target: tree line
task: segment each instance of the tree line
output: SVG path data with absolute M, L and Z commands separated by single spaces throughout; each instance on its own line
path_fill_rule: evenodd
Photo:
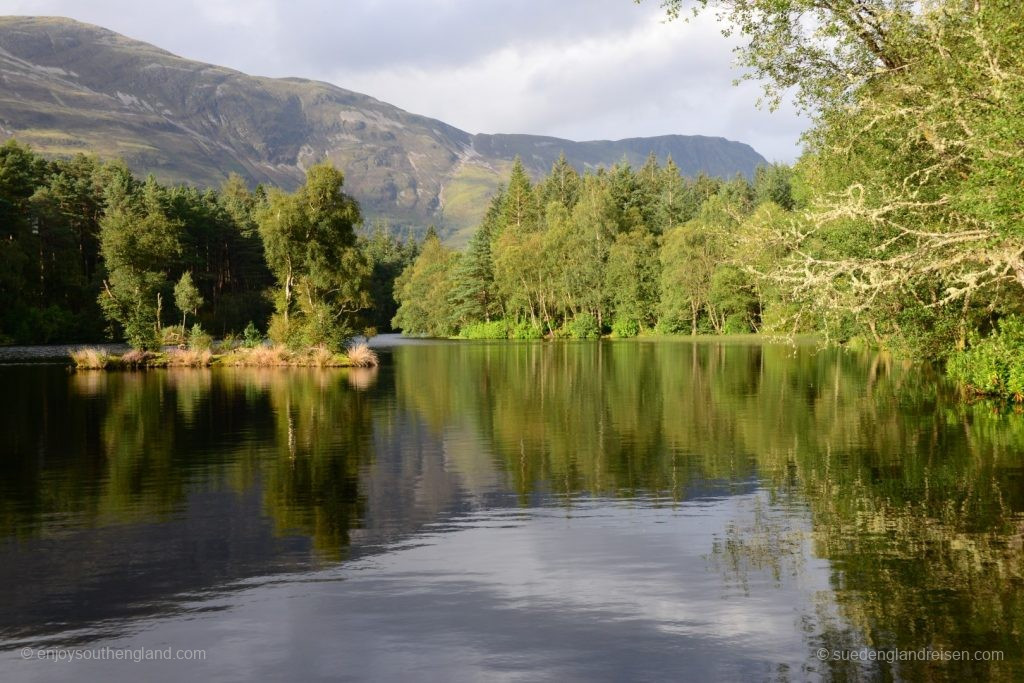
M 14 140 L 0 146 L 0 342 L 35 343 L 124 339 L 137 348 L 150 348 L 194 334 L 228 335 L 248 328 L 289 346 L 324 345 L 336 347 L 357 332 L 389 328 L 396 307 L 391 294 L 393 281 L 416 254 L 417 242 L 391 234 L 380 222 L 365 234 L 357 231 L 362 221 L 357 203 L 343 192 L 343 174 L 326 164 L 310 168 L 305 183 L 293 193 L 259 186 L 252 190 L 235 174 L 218 190 L 163 186 L 152 177 L 138 179 L 121 161 L 103 162 L 87 155 L 48 161 Z
M 740 175 L 728 181 L 703 175 L 685 179 L 670 157 L 662 167 L 652 153 L 638 170 L 625 161 L 610 168 L 581 174 L 561 156 L 544 178 L 534 184 L 517 158 L 507 184 L 492 200 L 484 219 L 461 254 L 443 245 L 436 235 L 428 235 L 417 259 L 396 282 L 396 296 L 400 305 L 394 322 L 408 333 L 438 336 L 495 337 L 556 337 L 593 338 L 610 332 L 622 338 L 653 331 L 665 333 L 743 333 L 781 326 L 780 295 L 744 266 L 761 256 L 742 247 L 738 236 L 756 232 L 759 225 L 795 209 L 790 168 L 780 165 L 762 166 L 750 181 Z

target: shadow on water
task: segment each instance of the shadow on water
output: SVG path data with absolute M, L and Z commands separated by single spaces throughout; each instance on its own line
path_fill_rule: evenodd
M 527 548 L 548 543 L 531 599 L 565 566 L 573 577 L 587 575 L 584 559 L 599 557 L 628 603 L 630 578 L 648 575 L 690 601 L 701 591 L 722 596 L 708 611 L 767 599 L 796 614 L 792 628 L 801 652 L 759 654 L 749 668 L 726 669 L 676 664 L 693 675 L 908 679 L 1019 676 L 1024 635 L 1024 419 L 983 404 L 965 405 L 929 370 L 874 356 L 803 346 L 661 342 L 651 343 L 422 343 L 385 349 L 379 370 L 234 369 L 75 373 L 53 366 L 0 367 L 0 419 L 5 437 L 0 474 L 0 634 L 7 649 L 28 642 L 100 642 L 132 631 L 132 623 L 191 610 L 235 610 L 231 590 L 255 590 L 248 583 L 358 568 L 384 605 L 425 586 L 371 567 L 412 557 L 438 575 L 467 580 L 473 566 L 492 590 L 449 614 L 440 609 L 432 629 L 454 629 L 451 619 L 480 618 L 489 601 L 515 584 L 478 550 L 504 538 L 517 554 L 493 550 L 513 573 L 531 571 Z M 1002 662 L 820 662 L 813 655 L 818 649 L 1002 650 Z M 674 629 L 712 652 L 713 642 L 647 603 L 631 609 L 653 627 L 647 646 Z M 594 675 L 583 651 L 559 654 L 558 667 L 572 676 Z M 524 631 L 494 633 L 506 652 L 541 647 Z M 653 543 L 669 527 L 687 548 L 671 551 Z M 646 663 L 648 673 L 669 674 L 670 655 Z M 604 597 L 583 593 L 580 602 L 605 608 Z M 313 628 L 345 627 L 328 616 Z

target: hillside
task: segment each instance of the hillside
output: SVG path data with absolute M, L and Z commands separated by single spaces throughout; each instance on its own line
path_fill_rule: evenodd
M 137 172 L 152 172 L 162 180 L 216 186 L 232 171 L 254 182 L 272 183 L 291 188 L 300 182 L 305 167 L 326 158 L 345 171 L 349 190 L 361 201 L 368 216 L 385 216 L 394 223 L 414 225 L 437 223 L 450 233 L 473 224 L 517 154 L 533 174 L 543 174 L 562 150 L 578 169 L 607 166 L 625 158 L 637 165 L 653 150 L 662 161 L 670 154 L 685 174 L 749 175 L 764 159 L 748 145 L 719 138 L 679 135 L 611 141 L 579 142 L 535 135 L 474 135 L 434 119 L 412 114 L 371 97 L 325 83 L 296 78 L 276 79 L 252 76 L 226 68 L 189 60 L 102 28 L 62 18 L 0 17 L 0 139 L 15 137 L 49 156 L 91 151 L 103 157 L 122 157 Z

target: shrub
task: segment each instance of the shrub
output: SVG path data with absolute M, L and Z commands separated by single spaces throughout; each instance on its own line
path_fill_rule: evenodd
M 147 317 L 133 317 L 124 324 L 124 331 L 125 339 L 132 348 L 143 350 L 158 350 L 160 346 L 160 340 L 158 336 L 154 320 Z
M 188 346 L 190 350 L 197 351 L 209 350 L 212 345 L 212 337 L 204 331 L 200 325 L 196 323 L 189 332 L 188 339 Z
M 636 337 L 639 333 L 639 325 L 637 321 L 632 319 L 625 319 L 617 318 L 612 324 L 612 332 L 614 336 L 623 338 Z
M 379 359 L 376 353 L 364 343 L 359 343 L 351 346 L 347 349 L 346 354 L 349 365 L 356 367 L 376 367 L 379 363 Z
M 509 326 L 505 320 L 496 320 L 489 322 L 482 322 L 470 324 L 464 327 L 460 330 L 459 337 L 466 339 L 506 339 L 509 335 Z
M 543 339 L 543 331 L 540 326 L 524 320 L 511 327 L 509 334 L 510 339 L 523 340 Z
M 103 350 L 94 348 L 85 348 L 70 351 L 70 356 L 77 369 L 106 369 L 111 363 L 113 358 L 110 354 Z
M 159 335 L 159 342 L 161 346 L 184 346 L 186 342 L 186 337 L 180 326 L 175 325 L 161 328 Z
M 987 337 L 974 337 L 967 349 L 953 354 L 947 361 L 947 374 L 963 387 L 975 393 L 1004 398 L 1011 398 L 1018 402 L 1024 402 L 1024 320 L 1014 315 L 1000 320 L 995 331 Z
M 249 321 L 242 334 L 242 345 L 246 348 L 255 348 L 263 344 L 263 337 L 252 321 Z
M 578 315 L 571 321 L 566 326 L 569 336 L 574 339 L 596 339 L 600 337 L 601 332 L 596 319 L 591 313 L 583 313 Z
M 241 345 L 241 337 L 237 334 L 233 332 L 227 332 L 222 338 L 218 346 L 218 349 L 225 350 L 230 350 L 236 348 Z

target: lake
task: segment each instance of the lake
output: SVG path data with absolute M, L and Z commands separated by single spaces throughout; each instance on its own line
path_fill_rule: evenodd
M 580 342 L 400 342 L 384 339 L 379 369 L 222 369 L 76 373 L 55 362 L 0 365 L 0 681 L 496 680 L 523 681 L 726 680 L 1023 680 L 1024 664 L 1024 414 L 990 403 L 964 403 L 936 371 L 883 356 L 798 345 L 673 340 Z

